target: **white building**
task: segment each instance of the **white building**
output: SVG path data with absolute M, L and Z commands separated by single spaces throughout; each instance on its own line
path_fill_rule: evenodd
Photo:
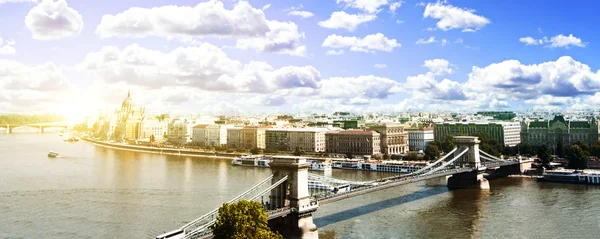
M 168 121 L 164 120 L 160 120 L 155 118 L 153 119 L 149 119 L 144 121 L 142 125 L 141 139 L 150 141 L 151 138 L 154 137 L 154 141 L 163 141 L 167 139 L 163 138 L 168 131 Z
M 266 130 L 266 150 L 289 151 L 294 151 L 297 147 L 307 152 L 325 152 L 326 150 L 325 133 L 330 131 L 328 129 L 322 128 L 274 128 Z
M 216 124 L 211 125 L 201 124 L 202 125 L 197 125 L 193 127 L 192 142 L 198 145 L 205 146 L 209 146 L 218 147 L 227 145 L 227 129 L 234 127 L 231 125 L 214 125 Z
M 434 141 L 434 131 L 431 129 L 407 129 L 408 135 L 408 140 L 409 150 L 411 151 L 415 151 L 424 150 L 430 142 Z
M 207 144 L 207 127 L 210 125 L 204 124 L 198 124 L 200 125 L 195 125 L 192 129 L 192 143 L 196 145 L 202 146 L 206 146 Z

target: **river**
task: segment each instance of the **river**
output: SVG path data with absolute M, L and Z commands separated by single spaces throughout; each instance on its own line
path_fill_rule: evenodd
M 151 238 L 166 231 L 170 231 L 216 207 L 269 175 L 270 169 L 232 166 L 228 159 L 196 158 L 129 152 L 103 148 L 82 142 L 67 143 L 57 134 L 40 134 L 17 133 L 9 135 L 0 134 L 0 238 Z M 448 191 L 444 185 L 433 186 L 419 183 L 396 187 L 324 205 L 315 214 L 315 221 L 321 238 L 565 238 L 594 238 L 600 231 L 599 201 L 600 187 L 594 186 L 539 183 L 530 179 L 506 178 L 491 181 L 491 191 L 464 190 Z M 333 177 L 357 180 L 367 180 L 388 176 L 391 174 L 356 171 L 334 170 Z M 61 153 L 60 158 L 49 158 L 45 155 L 51 150 Z

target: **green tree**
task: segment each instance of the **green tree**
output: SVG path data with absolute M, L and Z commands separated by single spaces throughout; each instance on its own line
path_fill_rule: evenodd
M 213 227 L 213 234 L 215 239 L 243 239 L 250 238 L 279 239 L 284 238 L 276 232 L 271 231 L 268 225 L 268 216 L 259 202 L 242 200 L 238 202 L 230 204 L 226 203 L 221 206 L 218 211 L 218 216 Z
M 250 150 L 250 153 L 253 154 L 261 154 L 262 152 L 263 151 L 259 148 L 254 148 Z
M 434 160 L 440 156 L 440 151 L 436 143 L 430 143 L 426 148 L 424 151 L 424 160 L 430 161 Z
M 538 148 L 537 154 L 540 159 L 541 162 L 543 167 L 549 167 L 550 163 L 552 160 L 553 159 L 551 153 L 552 155 L 551 149 L 545 144 Z
M 384 154 L 383 155 L 383 160 L 389 160 L 390 159 L 390 155 L 386 153 Z
M 559 158 L 564 158 L 565 156 L 565 147 L 563 143 L 561 142 L 563 141 L 559 141 L 556 146 L 555 154 L 558 155 Z
M 382 154 L 373 154 L 371 158 L 375 160 L 381 160 L 382 158 Z
M 585 141 L 581 140 L 578 141 L 574 143 L 574 145 L 578 145 L 583 151 L 586 155 L 589 155 L 589 146 Z
M 517 145 L 519 153 L 523 155 L 533 155 L 534 153 L 533 147 L 529 144 L 525 143 L 521 143 Z
M 591 145 L 590 150 L 590 154 L 591 156 L 600 157 L 600 140 L 597 140 Z
M 482 132 L 478 132 L 471 135 L 478 137 L 481 142 L 479 148 L 484 151 L 492 155 L 496 156 L 500 156 L 500 152 L 503 152 L 503 146 L 497 139 L 489 137 L 488 133 Z
M 588 166 L 588 157 L 585 152 L 581 149 L 579 145 L 575 144 L 566 149 L 566 157 L 568 160 L 568 168 L 573 169 L 586 169 Z
M 447 135 L 445 139 L 442 142 L 438 143 L 440 149 L 445 153 L 447 153 L 453 150 L 455 146 L 455 141 L 453 136 L 449 135 Z
M 420 158 L 418 154 L 414 152 L 410 152 L 402 158 L 404 159 L 402 160 L 409 161 L 416 161 L 420 159 L 418 158 Z
M 297 145 L 293 153 L 294 156 L 301 156 L 305 154 L 305 151 L 303 150 L 298 146 Z

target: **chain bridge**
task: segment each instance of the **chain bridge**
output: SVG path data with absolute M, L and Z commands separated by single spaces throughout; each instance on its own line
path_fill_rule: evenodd
M 308 172 L 309 163 L 306 157 L 296 156 L 274 156 L 271 165 L 273 174 L 238 196 L 227 202 L 231 203 L 241 200 L 251 200 L 260 202 L 268 215 L 269 225 L 272 229 L 279 231 L 286 238 L 318 238 L 317 228 L 312 219 L 312 215 L 320 206 L 354 196 L 388 188 L 440 177 L 448 177 L 448 188 L 457 188 L 489 189 L 489 182 L 482 176 L 486 170 L 492 168 L 505 171 L 509 174 L 514 173 L 520 173 L 531 164 L 530 160 L 511 159 L 505 160 L 489 154 L 479 149 L 479 141 L 477 137 L 463 136 L 455 136 L 455 148 L 434 162 L 412 173 L 395 176 L 372 181 L 351 181 L 338 179 Z M 215 223 L 219 212 L 217 208 L 175 230 L 156 237 L 157 239 L 202 238 L 212 238 L 212 227 Z
M 4 131 L 5 131 L 6 134 L 10 134 L 16 129 L 26 128 L 30 128 L 37 129 L 38 133 L 44 133 L 45 129 L 50 128 L 60 128 L 67 129 L 71 127 L 71 124 L 70 124 L 66 122 L 53 122 L 51 123 L 45 123 L 23 124 L 0 124 L 0 129 Z

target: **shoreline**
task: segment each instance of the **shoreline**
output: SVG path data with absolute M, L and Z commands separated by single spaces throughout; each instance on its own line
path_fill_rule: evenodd
M 110 143 L 104 141 L 100 141 L 88 138 L 82 138 L 82 140 L 93 145 L 112 149 L 128 151 L 132 152 L 136 152 L 156 154 L 164 155 L 183 156 L 190 157 L 209 158 L 232 159 L 243 154 L 224 153 L 214 152 L 208 152 L 198 151 L 187 149 L 164 148 L 141 146 L 125 144 Z

